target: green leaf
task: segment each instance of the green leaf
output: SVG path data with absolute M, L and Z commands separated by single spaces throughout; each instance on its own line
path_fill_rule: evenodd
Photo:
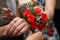
M 40 18 L 41 17 L 37 15 L 36 19 L 37 17 L 37 20 L 35 21 L 40 22 L 41 22 Z
M 47 22 L 46 25 L 47 26 L 50 24 Z
M 39 1 L 40 3 L 40 0 L 36 0 Z
M 29 7 L 32 7 L 32 5 L 30 1 L 28 4 Z

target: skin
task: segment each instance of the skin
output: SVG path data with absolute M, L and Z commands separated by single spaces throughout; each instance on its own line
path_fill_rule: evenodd
M 24 20 L 18 17 L 14 18 L 9 24 L 7 24 L 7 26 L 4 26 L 4 27 L 0 27 L 0 32 L 1 33 L 0 36 L 3 35 L 5 36 L 15 37 L 15 36 L 18 36 L 22 34 L 28 30 L 29 27 L 28 27 L 28 23 Z M 49 19 L 52 19 L 54 15 L 54 9 L 55 9 L 55 0 L 46 0 L 46 3 L 45 3 L 45 11 L 44 12 L 47 14 Z M 9 19 L 7 15 L 10 14 L 10 16 L 13 16 L 13 14 L 12 11 L 10 10 L 10 12 L 7 13 L 8 9 L 7 10 L 3 9 L 4 11 L 3 12 L 6 13 L 5 15 L 2 16 L 7 16 L 2 18 L 6 18 Z M 30 37 L 28 36 L 26 40 L 28 39 L 29 40 L 28 38 L 32 37 L 32 35 Z M 16 22 L 14 22 L 14 19 L 16 20 Z M 17 20 L 17 19 L 19 19 Z M 25 25 L 23 26 L 23 25 Z M 3 30 L 1 31 L 1 30 Z M 19 30 L 21 30 L 19 31 Z M 11 18 L 11 17 L 10 17 Z M 8 26 L 8 27 L 7 27 Z M 41 34 L 42 35 L 42 34 Z M 33 39 L 33 38 L 32 38 Z
M 4 19 L 11 20 L 16 16 L 11 12 L 13 11 L 9 8 L 3 8 L 2 11 L 2 18 Z
M 45 7 L 45 11 L 44 11 L 48 16 L 48 17 L 50 20 L 53 19 L 55 7 L 56 0 L 46 0 Z
M 44 39 L 42 35 L 42 32 L 36 32 L 38 33 L 34 33 L 30 35 L 25 39 L 27 40 L 43 40 Z
M 4 35 L 6 35 L 11 36 L 9 35 L 14 36 L 18 36 L 24 33 L 24 31 L 25 33 L 27 29 L 28 31 L 28 26 L 27 22 L 24 22 L 26 21 L 18 17 L 14 18 L 10 23 L 6 29 L 4 33 Z M 14 20 L 15 18 L 16 22 L 14 22 Z M 7 33 L 7 31 L 8 31 L 8 32 Z
M 7 25 L 6 25 L 2 27 L 0 27 L 0 38 L 4 36 L 3 34 L 5 29 Z
M 24 20 L 18 17 L 16 17 L 14 19 L 12 11 L 9 9 L 8 8 L 3 8 L 2 12 L 3 13 L 2 16 L 5 19 L 11 20 L 11 22 L 9 24 L 7 24 L 7 26 L 5 26 L 6 28 L 5 28 L 4 33 L 3 32 L 2 33 L 4 36 L 16 37 L 16 36 L 19 36 L 25 32 L 30 28 L 28 27 L 28 23 Z M 4 27 L 1 27 L 1 29 L 3 30 L 2 28 L 4 28 Z M 11 20 L 12 18 L 13 17 L 13 20 Z M 14 20 L 16 20 L 16 22 Z M 10 18 L 7 17 L 10 17 Z M 11 18 L 11 19 L 10 18 Z

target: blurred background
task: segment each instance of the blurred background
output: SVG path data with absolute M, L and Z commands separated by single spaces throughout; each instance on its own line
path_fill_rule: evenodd
M 54 17 L 54 22 L 59 34 L 60 36 L 60 0 L 56 0 L 56 5 Z

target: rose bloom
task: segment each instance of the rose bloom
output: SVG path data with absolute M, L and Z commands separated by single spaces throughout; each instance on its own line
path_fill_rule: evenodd
M 34 23 L 36 19 L 36 18 L 33 14 L 29 14 L 27 18 L 28 22 L 30 23 Z
M 48 30 L 47 33 L 49 36 L 53 36 L 54 30 Z
M 35 29 L 36 27 L 37 29 L 37 23 L 35 22 L 31 24 L 31 28 Z
M 35 9 L 34 7 L 34 11 L 36 14 L 40 14 L 41 12 L 41 8 L 37 7 Z
M 48 22 L 48 18 L 46 14 L 44 13 L 42 13 L 41 16 L 42 16 L 41 20 L 46 22 L 47 20 Z
M 26 9 L 23 14 L 23 16 L 27 17 L 31 12 L 30 13 L 30 9 Z
M 46 26 L 45 24 L 41 23 L 39 23 L 37 27 L 38 27 L 39 30 L 43 30 Z

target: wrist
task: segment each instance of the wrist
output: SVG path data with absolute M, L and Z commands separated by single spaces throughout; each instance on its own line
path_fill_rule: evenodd
M 4 32 L 7 26 L 7 25 L 0 27 L 0 38 L 4 37 Z
M 54 11 L 45 11 L 45 13 L 46 13 L 49 20 L 53 19 L 54 13 Z

